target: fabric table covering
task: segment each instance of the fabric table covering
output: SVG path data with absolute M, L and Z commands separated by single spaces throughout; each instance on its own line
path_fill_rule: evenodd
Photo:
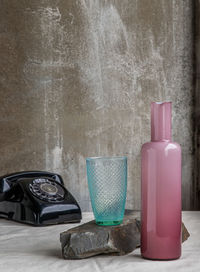
M 190 234 L 189 239 L 182 244 L 182 255 L 180 259 L 171 261 L 152 261 L 141 258 L 139 248 L 127 255 L 123 256 L 109 256 L 101 255 L 87 259 L 77 260 L 64 260 L 61 254 L 60 233 L 70 228 L 77 226 L 77 224 L 65 224 L 42 227 L 35 227 L 6 220 L 0 218 L 0 272 L 16 272 L 20 271 L 31 272 L 35 271 L 46 272 L 57 272 L 68 271 L 72 272 L 91 271 L 127 272 L 140 271 L 160 271 L 158 272 L 167 271 L 200 271 L 200 211 L 187 211 L 183 213 L 183 221 Z M 83 213 L 83 218 L 81 223 L 87 222 L 93 219 L 93 213 Z

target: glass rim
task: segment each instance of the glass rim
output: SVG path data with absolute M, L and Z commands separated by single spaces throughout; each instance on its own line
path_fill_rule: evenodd
M 102 160 L 122 160 L 127 159 L 127 156 L 111 156 L 113 157 L 109 156 L 104 156 L 106 157 L 102 156 L 98 156 L 100 157 L 87 157 L 86 160 L 87 161 Z

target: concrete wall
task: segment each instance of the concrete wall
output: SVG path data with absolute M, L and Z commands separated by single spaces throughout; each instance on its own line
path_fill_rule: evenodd
M 194 8 L 195 12 L 195 18 L 194 23 L 195 21 L 194 27 L 195 25 L 194 46 L 194 58 L 195 56 L 194 63 L 194 75 L 195 82 L 194 80 L 195 85 L 194 100 L 195 100 L 194 107 L 194 172 L 193 187 L 192 189 L 194 194 L 193 195 L 193 207 L 196 209 L 200 210 L 200 156 L 200 16 L 199 18 L 200 12 L 200 0 L 195 0 L 195 4 Z
M 192 92 L 192 1 L 166 0 L 58 0 L 0 0 L 0 96 L 1 100 L 0 115 L 0 174 L 21 170 L 42 169 L 58 172 L 64 177 L 66 186 L 75 196 L 85 211 L 91 209 L 86 179 L 85 156 L 128 155 L 128 193 L 127 208 L 140 209 L 140 149 L 142 144 L 150 139 L 150 101 L 171 100 L 173 103 L 173 139 L 182 145 L 183 155 L 183 209 L 190 209 L 192 200 L 192 169 L 193 165 L 192 130 L 191 116 L 193 99 Z

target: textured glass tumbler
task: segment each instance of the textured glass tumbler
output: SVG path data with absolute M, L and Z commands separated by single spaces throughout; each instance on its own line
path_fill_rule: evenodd
M 97 225 L 118 225 L 122 223 L 124 214 L 126 198 L 127 184 L 127 157 L 95 157 L 91 158 L 86 158 L 88 183 L 91 201 L 92 207 L 94 214 Z

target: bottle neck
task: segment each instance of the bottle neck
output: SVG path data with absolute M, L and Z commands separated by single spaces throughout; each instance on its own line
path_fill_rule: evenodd
M 160 102 L 162 103 L 157 102 L 153 102 L 152 104 L 151 102 L 151 141 L 171 141 L 171 102 Z

